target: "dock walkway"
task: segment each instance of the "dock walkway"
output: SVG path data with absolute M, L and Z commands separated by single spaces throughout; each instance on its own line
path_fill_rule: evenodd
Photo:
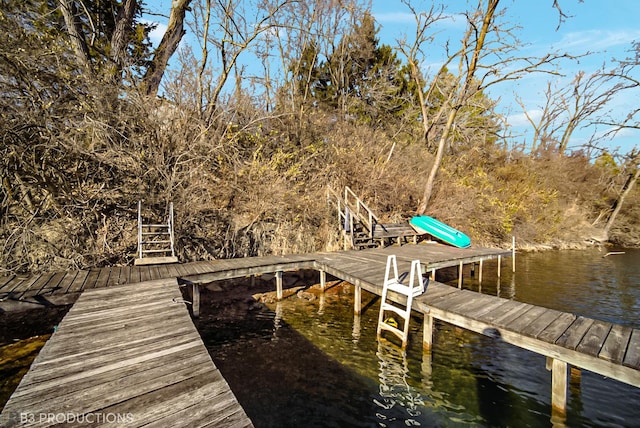
M 209 355 L 183 303 L 177 280 L 173 278 L 122 286 L 90 290 L 83 293 L 61 322 L 57 330 L 43 348 L 0 415 L 0 426 L 48 426 L 60 424 L 71 424 L 97 426 L 220 427 L 252 427 L 252 424 Z
M 470 291 L 431 281 L 425 293 L 414 300 L 414 309 L 423 314 L 425 348 L 431 345 L 434 318 L 546 356 L 552 373 L 552 406 L 564 410 L 566 403 L 568 365 L 588 370 L 640 388 L 640 330 L 582 316 Z M 259 257 L 156 266 L 117 267 L 30 277 L 14 277 L 0 278 L 0 299 L 43 304 L 54 303 L 57 298 L 75 295 L 82 291 L 103 288 L 117 296 L 121 287 L 112 287 L 118 284 L 172 278 L 191 290 L 194 314 L 197 314 L 199 285 L 214 281 L 266 273 L 275 273 L 277 294 L 282 297 L 282 272 L 313 268 L 319 271 L 321 284 L 325 283 L 327 274 L 355 284 L 355 313 L 361 310 L 362 290 L 380 296 L 387 256 L 395 253 L 401 271 L 409 270 L 410 262 L 419 258 L 428 271 L 449 267 L 458 267 L 462 273 L 462 266 L 493 260 L 511 256 L 511 250 L 477 248 L 461 249 L 435 244 L 420 244 L 369 250 L 282 256 Z M 102 290 L 96 290 L 96 298 Z

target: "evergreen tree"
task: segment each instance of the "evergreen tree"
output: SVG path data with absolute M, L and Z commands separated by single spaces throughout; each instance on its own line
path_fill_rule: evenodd
M 400 61 L 391 47 L 387 45 L 379 45 L 378 32 L 373 18 L 369 13 L 365 13 L 359 23 L 355 24 L 351 32 L 343 36 L 328 58 L 317 66 L 316 79 L 312 85 L 314 98 L 321 106 L 340 113 L 342 117 L 362 121 L 376 125 L 385 124 L 391 119 L 400 115 L 410 108 L 413 88 L 410 83 Z

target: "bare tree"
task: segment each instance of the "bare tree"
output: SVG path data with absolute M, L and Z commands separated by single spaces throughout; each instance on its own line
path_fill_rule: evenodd
M 558 58 L 569 57 L 565 54 L 550 53 L 541 57 L 524 57 L 517 55 L 517 50 L 521 45 L 514 35 L 513 28 L 497 21 L 505 12 L 498 12 L 499 0 L 491 0 L 485 1 L 479 0 L 475 9 L 464 14 L 467 22 L 467 27 L 461 41 L 461 47 L 458 51 L 448 54 L 444 68 L 457 61 L 457 80 L 447 94 L 446 98 L 437 112 L 427 115 L 423 106 L 423 125 L 427 141 L 436 121 L 444 119 L 439 131 L 436 155 L 425 186 L 422 201 L 417 211 L 420 215 L 426 212 L 433 190 L 436 177 L 459 112 L 465 106 L 479 93 L 498 83 L 518 79 L 531 72 L 556 73 L 553 69 L 546 67 L 552 65 Z M 411 9 L 419 25 L 414 41 L 411 45 L 404 41 L 400 43 L 400 50 L 407 57 L 418 87 L 425 88 L 424 81 L 419 72 L 421 61 L 419 54 L 426 49 L 425 43 L 432 40 L 426 31 L 442 14 L 419 15 L 408 1 L 404 2 Z M 434 91 L 441 83 L 437 74 L 427 93 Z M 428 98 L 424 95 L 420 102 L 424 105 Z
M 218 24 L 212 27 L 208 24 L 203 29 L 209 32 L 200 34 L 201 44 L 208 60 L 212 62 L 208 66 L 218 69 L 219 78 L 213 83 L 209 91 L 202 90 L 207 93 L 208 99 L 204 108 L 206 117 L 212 118 L 217 110 L 219 99 L 235 68 L 237 79 L 242 79 L 241 69 L 236 69 L 240 56 L 251 48 L 263 34 L 273 28 L 283 6 L 294 0 L 282 0 L 271 4 L 267 2 L 251 7 L 243 2 L 236 0 L 217 0 L 215 7 L 211 5 L 214 15 L 204 14 L 207 24 L 212 20 Z M 214 65 L 214 58 L 210 55 L 209 43 L 216 48 L 217 54 Z M 256 11 L 253 15 L 249 12 L 252 8 Z M 207 38 L 206 42 L 203 38 Z
M 540 150 L 554 150 L 561 154 L 566 152 L 576 129 L 590 127 L 594 128 L 591 144 L 598 137 L 595 125 L 604 123 L 610 115 L 611 102 L 624 91 L 632 88 L 627 81 L 621 80 L 617 72 L 605 70 L 604 66 L 599 70 L 591 74 L 581 71 L 575 76 L 570 85 L 560 85 L 559 89 L 554 89 L 549 81 L 545 93 L 545 104 L 541 109 L 541 113 L 538 119 L 534 119 L 526 110 L 524 104 L 520 101 L 526 116 L 535 131 L 532 141 L 532 151 Z

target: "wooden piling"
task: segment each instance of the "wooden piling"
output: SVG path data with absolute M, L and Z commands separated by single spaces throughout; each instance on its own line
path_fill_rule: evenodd
M 557 359 L 552 359 L 552 407 L 555 412 L 564 413 L 566 412 L 567 395 L 567 363 Z
M 433 339 L 433 317 L 425 313 L 423 323 L 423 350 L 431 350 Z
M 193 282 L 192 287 L 192 313 L 195 318 L 199 317 L 200 299 L 200 288 L 199 284 Z
M 277 271 L 275 276 L 276 280 L 276 297 L 278 301 L 282 300 L 283 298 L 283 271 Z

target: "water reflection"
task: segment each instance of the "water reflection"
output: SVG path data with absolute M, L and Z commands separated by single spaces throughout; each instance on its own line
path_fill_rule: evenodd
M 278 341 L 278 332 L 283 324 L 283 318 L 284 310 L 282 302 L 278 301 L 275 305 L 274 315 L 273 320 L 273 330 L 272 341 Z
M 355 343 L 356 345 L 360 338 L 361 334 L 361 316 L 359 313 L 355 313 L 354 316 L 353 329 L 352 334 L 354 345 Z
M 375 337 L 379 302 L 363 292 L 363 314 L 353 316 L 353 287 L 335 287 L 312 301 L 292 297 L 234 322 L 213 322 L 210 329 L 221 329 L 215 334 L 202 334 L 207 346 L 213 349 L 212 356 L 228 381 L 237 383 L 233 390 L 246 399 L 246 409 L 252 412 L 256 426 L 266 427 L 309 426 L 426 426 L 552 426 L 559 427 L 636 426 L 639 416 L 640 389 L 584 371 L 570 380 L 566 416 L 553 414 L 550 403 L 551 374 L 545 369 L 545 358 L 499 340 L 474 334 L 440 322 L 436 322 L 432 352 L 422 352 L 422 325 L 412 319 L 409 345 L 405 354 L 384 338 L 381 344 Z M 604 258 L 598 251 L 520 255 L 515 275 L 505 268 L 501 279 L 495 279 L 495 264 L 484 263 L 482 292 L 571 312 L 583 312 L 592 317 L 611 317 L 635 327 L 640 326 L 638 250 L 630 266 L 618 266 L 629 254 Z M 474 278 L 465 278 L 464 288 L 480 289 L 478 272 Z M 238 385 L 246 381 L 245 391 Z
M 422 425 L 415 419 L 422 414 L 418 407 L 425 405 L 423 399 L 417 390 L 408 384 L 408 365 L 406 352 L 384 339 L 379 339 L 376 355 L 378 359 L 379 373 L 379 395 L 372 400 L 377 407 L 376 416 L 378 420 L 378 426 L 387 427 L 389 423 L 396 421 L 402 421 L 405 426 L 418 426 Z

